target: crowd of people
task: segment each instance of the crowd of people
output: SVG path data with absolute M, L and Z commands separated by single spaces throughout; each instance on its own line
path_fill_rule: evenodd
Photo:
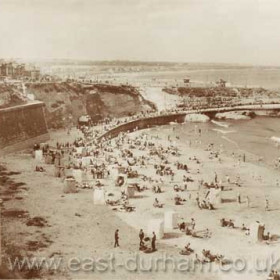
M 195 178 L 204 176 L 200 172 L 202 161 L 198 156 L 185 157 L 184 161 L 180 156 L 180 151 L 169 135 L 166 146 L 154 136 L 149 136 L 145 133 L 138 133 L 132 136 L 127 132 L 122 132 L 113 139 L 101 137 L 105 132 L 121 124 L 138 118 L 148 116 L 143 113 L 142 115 L 124 118 L 123 120 L 116 120 L 108 121 L 101 127 L 80 127 L 83 137 L 79 137 L 72 142 L 57 142 L 54 147 L 45 144 L 42 148 L 38 145 L 34 146 L 34 151 L 41 148 L 46 162 L 53 164 L 59 171 L 59 177 L 66 178 L 72 177 L 76 179 L 75 175 L 68 171 L 78 170 L 87 175 L 88 184 L 93 188 L 105 188 L 100 180 L 112 178 L 112 167 L 119 175 L 114 178 L 115 186 L 123 187 L 128 179 L 136 178 L 137 182 L 134 186 L 136 191 L 140 192 L 150 190 L 156 195 L 151 205 L 155 208 L 165 208 L 165 201 L 161 201 L 161 197 L 170 185 L 173 191 L 175 207 L 181 206 L 193 200 L 199 209 L 214 210 L 216 201 L 210 197 L 211 190 L 224 191 L 224 184 L 239 188 L 241 186 L 240 179 L 232 180 L 227 176 L 222 180 L 215 170 L 212 180 L 208 182 Z M 136 209 L 131 203 L 128 193 L 122 189 L 120 197 L 113 196 L 106 199 L 106 204 L 114 210 L 132 212 Z M 211 238 L 213 233 L 207 228 L 197 229 L 196 222 L 193 217 L 190 222 L 183 222 L 178 225 L 179 230 L 190 237 L 199 238 Z M 149 237 L 145 235 L 142 228 L 139 234 L 139 250 L 146 252 L 156 252 L 156 236 L 155 232 Z M 208 250 L 203 249 L 201 258 L 196 253 L 196 260 L 201 263 L 210 262 L 224 263 L 223 255 L 213 254 Z M 220 157 L 220 153 L 211 144 L 206 148 L 210 155 L 209 160 L 214 160 Z M 234 222 L 230 219 L 223 218 L 220 222 L 222 227 L 235 228 Z M 179 253 L 189 255 L 194 252 L 189 243 Z M 120 231 L 116 229 L 114 247 L 120 247 Z M 197 191 L 188 191 L 189 185 L 198 185 Z M 242 198 L 239 192 L 236 200 L 237 204 L 242 204 Z M 250 229 L 243 224 L 242 229 L 249 236 Z M 266 198 L 264 210 L 269 211 L 269 202 Z M 36 166 L 35 170 L 43 173 L 44 169 L 40 166 Z M 270 241 L 270 232 L 263 239 Z M 249 196 L 246 196 L 247 205 L 250 205 Z M 83 187 L 82 179 L 78 187 Z M 157 115 L 159 113 L 150 113 L 149 116 L 153 114 Z

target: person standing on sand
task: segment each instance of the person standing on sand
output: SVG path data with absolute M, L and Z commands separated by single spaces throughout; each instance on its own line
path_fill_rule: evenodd
M 191 222 L 192 230 L 194 230 L 195 226 L 195 222 L 194 218 L 191 218 Z
M 142 228 L 139 233 L 140 244 L 140 248 L 143 244 L 144 246 L 143 238 L 144 240 L 144 233 Z
M 268 211 L 269 209 L 269 203 L 268 199 L 265 199 L 265 211 Z
M 117 247 L 119 247 L 119 230 L 118 228 L 115 232 L 115 239 L 114 248 Z
M 226 175 L 226 180 L 229 184 L 230 183 L 230 179 L 229 175 Z
M 218 181 L 218 176 L 216 172 L 214 173 L 215 175 L 214 180 L 216 184 Z
M 241 196 L 239 192 L 237 194 L 237 200 L 240 205 L 241 203 Z
M 152 243 L 151 241 L 152 250 L 155 251 L 156 251 L 156 244 L 155 246 L 156 241 L 156 237 L 155 232 L 153 232 Z

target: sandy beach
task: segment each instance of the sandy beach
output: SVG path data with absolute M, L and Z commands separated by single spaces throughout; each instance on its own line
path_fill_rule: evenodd
M 203 197 L 207 191 L 203 186 L 199 191 L 185 191 L 179 194 L 186 201 L 181 205 L 174 205 L 174 183 L 182 184 L 182 172 L 176 171 L 173 181 L 168 177 L 163 177 L 162 189 L 164 193 L 154 194 L 151 188 L 128 200 L 137 210 L 129 213 L 112 211 L 111 206 L 93 205 L 93 190 L 81 189 L 76 194 L 63 194 L 63 180 L 54 177 L 54 166 L 41 164 L 47 172 L 33 172 L 37 163 L 28 152 L 5 156 L 0 162 L 10 170 L 21 173 L 10 177 L 14 180 L 25 184 L 26 189 L 19 190 L 16 194 L 4 195 L 7 199 L 2 207 L 2 216 L 4 220 L 3 239 L 8 241 L 2 254 L 3 258 L 7 257 L 7 250 L 12 248 L 22 256 L 54 257 L 63 259 L 63 264 L 59 269 L 59 275 L 65 279 L 72 278 L 119 279 L 146 278 L 148 272 L 130 272 L 125 269 L 118 269 L 114 272 L 86 271 L 82 269 L 72 272 L 67 265 L 72 258 L 86 259 L 90 257 L 97 258 L 106 258 L 113 254 L 117 262 L 124 262 L 137 254 L 147 262 L 151 257 L 159 258 L 167 253 L 176 259 L 194 259 L 194 256 L 182 256 L 178 253 L 188 241 L 192 247 L 198 254 L 205 248 L 233 260 L 240 258 L 253 261 L 252 256 L 265 259 L 273 255 L 278 256 L 279 245 L 276 241 L 270 244 L 256 242 L 246 235 L 240 228 L 242 224 L 248 226 L 256 221 L 262 222 L 271 234 L 277 234 L 280 229 L 278 221 L 280 208 L 278 208 L 279 188 L 275 183 L 279 177 L 278 172 L 265 165 L 240 161 L 237 149 L 222 151 L 221 146 L 214 146 L 211 151 L 206 151 L 208 144 L 216 142 L 213 135 L 202 129 L 201 134 L 193 129 L 200 127 L 192 124 L 187 132 L 188 139 L 177 139 L 182 125 L 165 126 L 131 133 L 128 138 L 134 139 L 145 133 L 150 140 L 161 146 L 176 145 L 180 152 L 179 156 L 168 156 L 169 166 L 173 168 L 176 161 L 187 163 L 190 170 L 189 176 L 195 181 L 187 184 L 196 188 L 199 181 L 214 182 L 215 171 L 219 182 L 226 188 L 222 193 L 223 203 L 219 204 L 215 210 L 199 209 L 195 199 L 197 192 Z M 191 218 L 195 218 L 197 231 L 209 229 L 212 238 L 204 239 L 190 237 L 176 229 L 172 230 L 157 242 L 157 251 L 151 255 L 138 252 L 138 233 L 141 228 L 147 231 L 147 222 L 151 219 L 164 217 L 164 212 L 171 209 L 178 213 L 178 222 L 183 221 L 190 222 Z M 215 272 L 174 272 L 171 265 L 167 273 L 163 271 L 148 274 L 150 279 L 166 279 L 173 275 L 180 279 L 185 278 L 187 273 L 189 279 L 248 279 L 248 271 L 241 274 L 236 272 L 226 273 L 214 266 Z M 54 144 L 56 140 L 69 141 L 77 136 L 77 130 L 72 130 L 69 135 L 62 131 L 53 133 L 50 143 Z M 147 167 L 136 167 L 139 174 L 158 178 L 153 167 L 154 161 L 152 156 Z M 40 216 L 47 220 L 47 225 L 39 228 L 25 225 L 29 218 Z M 115 192 L 120 193 L 120 189 L 115 187 L 113 175 L 102 181 L 107 192 Z M 5 213 L 12 209 L 27 211 L 26 216 L 5 218 Z M 233 229 L 220 227 L 221 218 L 232 219 L 237 228 Z M 113 248 L 115 228 L 120 230 L 120 248 Z M 151 205 L 156 197 L 164 204 L 164 208 L 155 208 Z M 220 150 L 220 160 L 209 158 L 210 152 Z M 264 279 L 268 272 L 254 273 L 254 279 Z M 269 199 L 270 211 L 265 211 L 265 197 Z M 146 152 L 135 149 L 134 154 L 138 156 L 147 154 Z M 42 275 L 52 278 L 50 271 L 42 270 Z M 240 181 L 241 187 L 227 181 L 227 175 L 232 182 Z M 38 248 L 32 249 L 30 241 L 37 242 Z M 241 204 L 237 203 L 236 198 L 239 193 L 241 197 Z M 246 202 L 246 196 L 250 196 L 250 208 Z M 195 156 L 200 163 L 189 159 Z M 141 186 L 147 184 L 139 180 Z M 15 243 L 11 240 L 21 240 Z M 57 278 L 57 271 L 53 277 Z

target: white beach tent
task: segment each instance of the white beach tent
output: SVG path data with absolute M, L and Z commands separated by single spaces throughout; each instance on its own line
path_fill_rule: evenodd
M 106 204 L 105 197 L 105 190 L 102 188 L 95 188 L 93 191 L 93 203 L 96 205 L 104 205 Z
M 215 188 L 211 188 L 208 196 L 208 199 L 211 204 L 216 205 L 221 203 L 221 190 L 220 188 L 216 189 Z
M 264 230 L 265 228 L 264 224 L 258 223 L 260 222 L 255 222 L 250 225 L 250 237 L 251 237 L 253 241 L 263 241 Z
M 38 162 L 43 162 L 43 151 L 41 150 L 35 150 L 35 160 Z
M 165 231 L 170 230 L 171 230 L 177 227 L 177 223 L 178 215 L 175 211 L 171 210 L 166 210 L 164 214 L 164 229 Z
M 82 183 L 82 170 L 80 169 L 73 169 L 72 174 L 75 179 L 78 183 Z

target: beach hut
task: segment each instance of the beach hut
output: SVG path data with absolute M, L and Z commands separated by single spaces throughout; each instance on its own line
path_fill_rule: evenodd
M 38 162 L 43 162 L 43 154 L 42 150 L 35 150 L 35 160 Z
M 76 183 L 75 179 L 71 178 L 67 178 L 66 180 L 65 178 L 63 192 L 66 193 L 76 193 L 77 191 L 76 187 Z
M 104 205 L 106 204 L 105 199 L 105 190 L 102 188 L 96 188 L 95 190 L 94 188 L 93 195 L 93 203 L 96 205 Z
M 151 219 L 148 224 L 147 233 L 150 236 L 152 236 L 152 234 L 154 231 L 156 235 L 158 239 L 159 239 L 163 238 L 164 234 L 164 220 L 162 219 Z
M 82 170 L 80 169 L 73 169 L 72 174 L 72 175 L 78 183 L 82 183 Z
M 221 190 L 220 188 L 216 189 L 217 188 L 211 188 L 209 191 L 208 199 L 209 201 L 212 205 L 216 205 L 221 203 Z
M 264 224 L 258 223 L 260 222 L 256 222 L 252 224 L 251 223 L 250 230 L 250 235 L 253 241 L 263 241 L 263 237 L 265 228 Z
M 136 191 L 135 186 L 131 185 L 128 185 L 126 189 L 126 195 L 127 193 L 128 198 L 133 198 L 135 194 L 135 189 Z
M 76 147 L 76 153 L 78 154 L 82 154 L 80 155 L 86 156 L 86 148 L 84 147 Z
M 177 227 L 177 222 L 178 216 L 176 212 L 172 210 L 167 210 L 166 212 L 165 210 L 164 217 L 164 229 L 165 231 L 170 230 L 171 230 Z

